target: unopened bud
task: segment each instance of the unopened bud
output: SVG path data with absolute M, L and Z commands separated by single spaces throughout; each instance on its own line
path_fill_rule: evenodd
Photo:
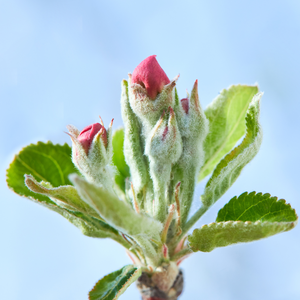
M 79 142 L 80 142 L 86 153 L 88 155 L 91 145 L 96 134 L 100 132 L 102 129 L 101 138 L 106 148 L 107 146 L 107 136 L 106 129 L 102 125 L 98 123 L 94 123 L 94 124 L 88 126 L 83 129 L 80 133 L 77 138 Z
M 155 201 L 154 202 L 154 217 L 163 222 L 165 220 L 167 199 L 166 201 L 166 189 L 169 183 L 170 179 L 172 166 L 180 157 L 182 150 L 182 142 L 180 133 L 177 124 L 175 114 L 172 108 L 170 106 L 167 113 L 164 112 L 161 117 L 148 136 L 146 141 L 145 154 L 148 156 L 150 164 L 150 173 L 153 183 Z
M 144 151 L 141 133 L 141 126 L 137 117 L 134 113 L 131 107 L 129 102 L 128 87 L 128 83 L 125 79 L 122 82 L 121 106 L 122 112 L 122 116 L 124 124 L 124 154 L 126 162 L 130 168 L 131 175 L 131 179 L 135 190 L 138 195 L 147 183 L 149 179 L 147 163 L 146 159 L 144 155 Z
M 148 57 L 139 64 L 135 69 L 132 74 L 132 84 L 138 84 L 145 88 L 147 92 L 148 97 L 154 101 L 158 94 L 163 90 L 164 86 L 170 83 L 169 79 L 164 71 L 158 63 L 156 59 L 156 54 Z
M 152 159 L 158 160 L 165 163 L 175 163 L 179 158 L 181 154 L 182 150 L 182 142 L 180 133 L 177 124 L 175 114 L 172 108 L 169 106 L 169 110 L 166 114 L 164 111 L 161 117 L 151 132 L 146 142 L 146 146 L 145 153 Z
M 181 181 L 180 195 L 181 223 L 184 224 L 188 216 L 189 211 L 193 199 L 195 182 L 204 158 L 203 142 L 208 132 L 208 122 L 199 102 L 198 89 L 198 82 L 196 79 L 192 90 L 191 95 L 178 101 L 175 109 L 179 128 L 183 142 L 183 148 L 181 157 L 180 157 L 176 166 L 176 174 L 174 178 L 174 183 Z
M 179 104 L 175 110 L 177 115 L 178 123 L 179 128 L 182 135 L 183 136 L 194 141 L 194 142 L 199 141 L 203 141 L 208 131 L 208 122 L 206 118 L 203 110 L 200 105 L 198 93 L 198 80 L 196 80 L 192 90 L 191 95 L 186 98 L 181 99 Z
M 132 75 L 129 73 L 129 92 L 130 104 L 134 112 L 140 119 L 148 132 L 150 131 L 157 121 L 163 110 L 165 110 L 170 106 L 174 107 L 174 88 L 179 75 L 173 80 L 171 82 L 165 73 L 158 63 L 154 55 L 147 58 L 137 66 Z
M 67 126 L 72 142 L 72 158 L 73 162 L 78 169 L 89 181 L 106 186 L 108 188 L 107 184 L 110 182 L 112 177 L 110 164 L 112 152 L 111 149 L 111 124 L 108 131 L 101 123 L 95 123 L 86 127 L 80 132 L 72 125 Z

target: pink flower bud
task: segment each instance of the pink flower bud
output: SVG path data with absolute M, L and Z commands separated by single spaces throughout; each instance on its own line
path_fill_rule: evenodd
M 139 64 L 134 70 L 132 74 L 132 82 L 140 85 L 146 88 L 147 93 L 149 97 L 153 100 L 156 98 L 157 94 L 161 92 L 164 86 L 170 83 L 170 81 L 163 69 L 161 68 L 156 59 L 156 54 L 148 57 Z
M 106 129 L 102 125 L 98 123 L 95 123 L 86 127 L 82 130 L 77 138 L 79 142 L 80 142 L 86 153 L 87 155 L 93 140 L 93 139 L 97 133 L 101 130 L 103 130 L 103 133 L 101 137 L 104 143 L 105 147 L 107 146 L 107 136 Z
M 181 103 L 182 107 L 186 114 L 188 114 L 189 110 L 189 99 L 187 98 L 183 98 L 182 100 L 181 98 Z

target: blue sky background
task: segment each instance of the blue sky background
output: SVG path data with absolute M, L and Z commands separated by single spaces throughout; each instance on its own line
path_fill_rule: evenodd
M 173 79 L 179 72 L 178 91 L 182 98 L 191 89 L 195 79 L 199 79 L 199 91 L 202 104 L 205 108 L 221 89 L 237 83 L 252 84 L 257 82 L 264 93 L 261 109 L 261 121 L 264 131 L 264 140 L 259 154 L 244 170 L 235 184 L 196 225 L 214 221 L 218 210 L 232 197 L 246 191 L 268 192 L 286 200 L 300 213 L 299 180 L 299 136 L 300 4 L 299 0 L 273 1 L 256 0 L 252 1 L 175 1 L 140 1 L 62 0 L 42 1 L 0 0 L 0 124 L 1 128 L 0 163 L 1 216 L 0 221 L 1 240 L 0 249 L 0 299 L 13 300 L 78 300 L 87 299 L 87 293 L 98 279 L 130 262 L 122 248 L 110 240 L 99 240 L 86 237 L 62 217 L 12 193 L 5 185 L 5 171 L 16 152 L 29 143 L 50 140 L 54 143 L 70 142 L 64 131 L 69 123 L 81 128 L 98 121 L 99 113 L 107 125 L 113 117 L 115 129 L 122 125 L 120 109 L 120 82 L 147 56 L 154 54 L 169 77 Z M 300 243 L 298 226 L 294 230 L 257 242 L 216 249 L 210 253 L 196 253 L 182 264 L 186 282 L 184 293 L 181 299 L 234 300 L 292 300 L 300 298 Z M 134 284 L 120 299 L 140 299 Z M 200 205 L 199 197 L 203 188 L 202 183 L 197 189 L 193 211 Z

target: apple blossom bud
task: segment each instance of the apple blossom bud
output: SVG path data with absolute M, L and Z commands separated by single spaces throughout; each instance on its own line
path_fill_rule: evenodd
M 97 184 L 102 185 L 109 189 L 112 188 L 113 169 L 110 164 L 111 162 L 112 151 L 111 140 L 111 130 L 112 122 L 109 128 L 110 129 L 106 130 L 101 119 L 101 123 L 95 123 L 86 127 L 80 132 L 72 125 L 67 126 L 72 142 L 72 161 L 81 173 L 88 180 Z
M 172 165 L 177 162 L 182 152 L 182 139 L 177 125 L 175 113 L 170 106 L 168 112 L 164 112 L 159 120 L 147 137 L 145 149 L 145 154 L 149 157 L 150 175 L 153 181 L 154 199 L 155 197 L 154 206 L 154 216 L 159 220 L 163 222 L 165 220 L 167 199 L 166 198 L 166 190 L 170 180 L 171 175 Z
M 191 204 L 193 199 L 196 177 L 199 173 L 199 170 L 203 162 L 204 155 L 203 146 L 203 142 L 208 132 L 208 122 L 202 109 L 199 101 L 198 90 L 198 82 L 196 79 L 192 90 L 191 95 L 178 101 L 175 109 L 178 122 L 178 126 L 183 140 L 183 148 L 181 157 L 179 159 L 174 171 L 174 187 L 170 190 L 175 191 L 175 184 L 180 181 L 181 183 L 180 194 L 181 222 L 184 224 L 187 218 Z
M 107 136 L 106 129 L 99 123 L 95 123 L 86 127 L 82 130 L 77 138 L 79 142 L 80 142 L 86 153 L 87 155 L 88 153 L 94 137 L 100 130 L 103 130 L 101 137 L 106 148 L 107 144 Z
M 143 126 L 143 132 L 147 135 L 156 123 L 164 109 L 165 111 L 169 106 L 174 107 L 174 88 L 179 75 L 171 81 L 169 79 L 158 63 L 154 55 L 147 58 L 137 66 L 132 75 L 129 73 L 129 95 L 130 105 L 133 111 L 139 118 Z
M 147 155 L 162 163 L 175 163 L 181 155 L 182 148 L 182 144 L 180 132 L 178 128 L 174 111 L 170 106 L 167 113 L 163 112 L 161 117 L 147 138 L 145 152 Z
M 139 193 L 142 191 L 149 180 L 147 161 L 144 154 L 144 150 L 141 132 L 141 126 L 137 117 L 132 110 L 129 102 L 128 87 L 128 82 L 123 79 L 122 83 L 121 106 L 123 122 L 124 122 L 124 154 L 126 162 L 130 168 L 131 176 L 131 180 L 133 184 L 135 190 L 139 199 Z
M 148 57 L 139 64 L 134 70 L 132 74 L 132 84 L 138 84 L 145 88 L 150 99 L 155 100 L 158 93 L 162 91 L 164 86 L 170 83 L 169 79 L 164 71 L 158 63 L 156 59 L 156 54 Z

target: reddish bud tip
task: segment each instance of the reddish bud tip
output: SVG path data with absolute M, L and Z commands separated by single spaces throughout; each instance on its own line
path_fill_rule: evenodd
M 164 258 L 166 258 L 167 260 L 168 256 L 168 248 L 166 244 L 163 244 L 162 251 L 163 249 L 163 254 Z
M 175 114 L 173 109 L 170 105 L 169 108 L 170 115 L 174 116 Z
M 189 111 L 189 99 L 187 98 L 183 98 L 182 100 L 181 98 L 181 103 L 182 107 L 187 115 Z
M 156 54 L 148 57 L 139 64 L 134 70 L 132 74 L 132 82 L 140 85 L 146 88 L 148 96 L 154 100 L 159 92 L 160 93 L 165 85 L 170 83 L 170 81 L 163 69 L 161 68 L 156 59 Z
M 114 121 L 114 117 L 111 121 L 110 125 L 108 126 L 112 127 Z
M 162 140 L 164 141 L 168 132 L 168 126 L 166 126 L 163 132 L 162 136 Z
M 105 128 L 100 124 L 99 123 L 95 123 L 93 124 L 88 126 L 83 129 L 80 133 L 77 139 L 80 142 L 86 153 L 87 155 L 93 140 L 93 139 L 98 132 L 102 129 L 103 132 L 102 137 L 101 137 L 106 147 L 107 143 L 107 136 Z

